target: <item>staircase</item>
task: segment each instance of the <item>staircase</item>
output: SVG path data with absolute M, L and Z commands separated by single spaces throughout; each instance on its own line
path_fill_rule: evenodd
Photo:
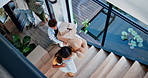
M 76 66 L 78 70 L 74 77 L 72 78 L 148 78 L 148 67 L 139 63 L 138 61 L 132 61 L 122 56 L 123 57 L 114 54 L 114 53 L 111 52 L 111 53 L 104 51 L 103 49 L 99 50 L 93 46 L 91 46 L 85 54 L 83 58 L 78 58 L 75 54 L 72 58 L 74 59 Z M 67 74 L 58 69 L 52 67 L 52 62 L 54 54 L 58 51 L 59 47 L 57 46 L 56 46 L 50 50 L 49 54 L 51 57 L 51 58 L 41 69 L 40 67 L 40 71 L 45 74 L 48 78 L 70 78 Z

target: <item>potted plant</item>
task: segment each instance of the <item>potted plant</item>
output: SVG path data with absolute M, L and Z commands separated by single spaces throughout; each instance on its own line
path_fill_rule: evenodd
M 84 22 L 82 22 L 83 27 L 84 26 L 80 31 L 80 32 L 84 31 L 85 35 L 88 31 L 88 27 L 90 24 L 87 18 Z
M 31 38 L 30 36 L 25 36 L 21 42 L 20 36 L 16 35 L 15 35 L 13 36 L 12 37 L 14 46 L 25 56 L 26 56 L 32 51 L 35 49 L 36 45 L 33 43 L 30 44 Z

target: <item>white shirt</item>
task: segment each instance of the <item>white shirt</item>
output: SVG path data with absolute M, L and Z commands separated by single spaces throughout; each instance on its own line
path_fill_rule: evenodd
M 53 29 L 49 27 L 48 28 L 48 33 L 49 39 L 53 41 L 55 44 L 62 43 L 64 42 L 62 42 L 56 38 L 54 34 L 55 34 L 55 33 L 54 29 Z M 60 27 L 61 22 L 57 22 L 57 24 L 58 30 Z

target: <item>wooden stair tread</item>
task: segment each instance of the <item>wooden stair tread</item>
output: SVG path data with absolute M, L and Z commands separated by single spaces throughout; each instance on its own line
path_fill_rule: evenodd
M 53 48 L 54 49 L 55 46 L 58 46 L 56 44 L 52 44 L 46 48 L 46 51 L 50 52 Z
M 109 54 L 109 55 L 105 60 L 100 66 L 94 73 L 90 78 L 105 78 L 107 75 L 112 69 L 118 61 L 119 59 L 120 58 L 112 53 Z
M 93 46 L 92 46 L 88 49 L 89 50 L 85 52 L 87 53 L 85 53 L 83 58 L 78 58 L 78 57 L 74 59 L 78 72 L 82 66 L 87 63 L 88 63 L 88 60 L 92 58 L 90 57 L 94 57 L 92 56 L 95 55 L 96 48 Z M 54 78 L 60 78 L 58 77 L 63 78 L 67 78 L 69 76 L 65 75 L 67 74 L 59 70 L 51 77 Z M 93 52 L 94 52 L 94 53 L 93 54 Z M 62 76 L 61 77 L 61 75 L 62 75 Z
M 86 66 L 85 69 L 83 66 L 83 70 L 78 74 L 79 75 L 75 77 L 78 78 L 88 78 L 92 75 L 90 74 L 93 74 L 95 71 L 107 57 L 108 55 L 107 51 L 106 53 L 102 48 L 90 61 Z
M 148 78 L 148 71 L 145 76 L 144 77 L 144 78 Z
M 98 51 L 93 45 L 89 51 L 87 51 L 87 54 L 86 52 L 83 58 L 76 58 L 76 60 L 74 60 L 77 68 L 78 70 L 76 74 L 77 75 L 83 68 L 84 67 L 85 67 L 88 62 L 97 54 Z
M 107 78 L 123 78 L 124 76 L 131 66 L 132 62 L 128 60 L 124 57 L 122 56 L 121 58 L 111 71 L 109 73 L 106 77 Z
M 143 78 L 144 77 L 146 73 L 146 69 L 143 67 L 145 66 L 143 66 L 137 61 L 134 62 L 134 63 L 128 71 L 124 77 L 125 78 Z
M 60 48 L 57 44 L 53 49 L 48 52 L 51 58 L 57 53 Z
M 63 78 L 61 76 L 65 75 L 66 73 L 61 71 L 59 68 L 58 71 L 50 78 Z
M 74 60 L 76 65 L 78 69 L 84 65 L 82 64 L 87 64 L 92 57 L 96 54 L 97 54 L 97 52 L 98 50 L 93 46 L 85 53 L 83 58 L 77 58 Z
M 50 58 L 48 62 L 47 60 L 47 63 L 39 70 L 44 74 L 52 67 L 52 63 L 54 55 L 60 48 L 57 46 L 56 46 L 51 50 L 50 50 L 49 54 Z
M 51 75 L 46 77 L 50 78 L 62 78 L 62 76 L 63 76 L 67 73 L 65 73 L 58 69 L 54 70 L 56 68 L 54 68 L 51 70 L 55 72 L 53 73 L 50 72 L 52 71 L 48 71 L 51 73 L 47 75 Z M 74 59 L 78 58 L 76 54 L 75 54 L 71 57 Z M 64 78 L 66 78 L 65 76 Z M 67 75 L 67 77 L 68 77 L 68 76 Z
M 48 78 L 50 78 L 60 69 L 51 67 L 45 74 L 45 76 Z

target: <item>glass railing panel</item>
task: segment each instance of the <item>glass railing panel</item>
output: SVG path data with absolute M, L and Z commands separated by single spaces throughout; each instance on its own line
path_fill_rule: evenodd
M 148 30 L 148 25 L 145 24 L 123 11 L 118 8 L 113 6 L 113 11 L 112 9 L 111 17 L 114 16 L 114 18 L 110 18 L 110 23 L 108 28 L 104 46 L 100 46 L 104 49 L 108 51 L 113 52 L 116 54 L 123 56 L 130 59 L 137 60 L 142 63 L 148 64 L 148 56 L 147 58 L 148 52 Z M 97 27 L 92 29 L 97 29 L 95 30 L 91 30 L 91 25 L 89 31 L 92 34 L 96 35 L 92 37 L 97 38 L 96 40 L 100 40 L 99 41 L 102 45 L 102 40 L 104 32 L 98 36 L 98 34 L 97 30 L 98 30 L 102 30 Z M 94 1 L 105 8 L 108 9 L 108 3 L 102 0 L 92 0 Z M 91 23 L 91 24 L 96 23 L 96 24 L 101 23 L 99 19 L 95 18 Z M 106 18 L 105 16 L 101 18 L 103 19 Z M 106 14 L 107 12 L 107 10 L 103 10 L 105 11 Z M 96 21 L 98 22 L 94 22 L 94 20 Z M 96 45 L 95 43 L 92 44 Z M 115 17 L 114 15 L 115 13 Z M 105 25 L 104 26 L 105 28 Z
M 89 26 L 88 29 L 89 33 L 88 34 L 92 36 L 94 38 L 100 42 L 98 43 L 103 43 L 101 42 L 102 40 L 103 35 L 102 35 L 104 31 L 106 21 L 107 15 L 107 11 L 108 10 L 104 9 L 100 12 L 102 13 L 100 13 L 91 21 Z M 109 23 L 110 24 L 114 21 L 115 17 L 115 14 L 112 13 L 111 16 Z
M 137 59 L 141 61 L 148 62 L 148 56 L 147 58 L 148 52 L 148 35 L 139 30 L 117 16 L 116 16 L 115 20 L 111 23 L 108 29 L 107 35 L 106 38 L 104 47 L 116 52 L 125 56 L 129 57 L 133 59 Z
M 88 26 L 88 31 L 92 34 L 97 37 L 103 30 L 105 25 L 107 15 L 101 12 L 98 16 L 97 14 L 97 17 L 91 22 L 90 23 L 89 28 Z

